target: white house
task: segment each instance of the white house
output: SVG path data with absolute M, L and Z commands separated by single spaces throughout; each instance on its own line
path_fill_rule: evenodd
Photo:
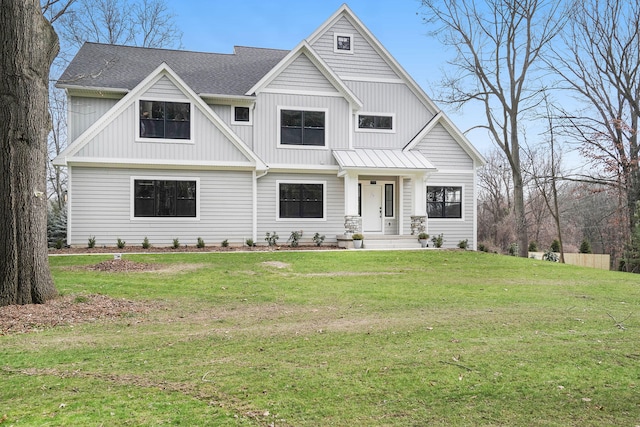
M 468 238 L 470 248 L 476 248 L 476 171 L 485 159 L 393 58 L 345 4 L 320 27 L 290 51 L 237 47 L 232 55 L 85 43 L 56 84 L 66 90 L 69 99 L 68 146 L 53 162 L 68 169 L 68 244 L 82 246 L 94 235 L 98 245 L 114 246 L 118 238 L 137 245 L 147 236 L 152 245 L 170 245 L 175 237 L 185 244 L 194 244 L 199 236 L 210 245 L 226 239 L 237 246 L 249 238 L 262 243 L 267 232 L 276 232 L 285 239 L 294 231 L 303 230 L 303 241 L 318 232 L 333 243 L 357 231 L 369 239 L 406 236 L 413 242 L 418 231 L 444 235 L 446 248 Z

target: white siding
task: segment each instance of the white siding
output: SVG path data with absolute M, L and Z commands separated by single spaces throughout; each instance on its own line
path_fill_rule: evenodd
M 252 235 L 253 220 L 252 187 L 252 172 L 208 171 L 182 171 L 86 168 L 72 167 L 70 171 L 73 192 L 70 200 L 71 220 L 69 225 L 70 245 L 86 245 L 90 236 L 95 236 L 97 245 L 115 246 L 118 237 L 126 241 L 128 246 L 139 246 L 146 235 L 153 245 L 170 245 L 174 238 L 178 238 L 181 244 L 194 245 L 201 236 L 207 244 L 218 244 L 227 238 L 229 242 L 239 244 Z M 131 219 L 131 176 L 144 176 L 170 178 L 200 178 L 200 220 L 186 218 L 178 219 Z
M 232 119 L 231 121 L 234 106 L 215 104 L 208 104 L 211 109 L 222 119 L 243 142 L 252 149 L 253 143 L 253 125 L 235 125 L 231 123 Z
M 399 77 L 366 40 L 357 32 L 355 28 L 346 18 L 342 17 L 334 26 L 326 31 L 317 41 L 313 43 L 312 47 L 323 59 L 339 76 L 344 75 L 354 75 L 394 79 Z M 345 33 L 353 35 L 353 54 L 345 53 L 334 53 L 334 33 Z
M 326 242 L 335 242 L 337 234 L 344 234 L 344 181 L 333 174 L 294 174 L 270 173 L 258 180 L 258 216 L 257 243 L 264 243 L 265 233 L 275 231 L 280 237 L 279 244 L 285 244 L 292 231 L 303 230 L 303 239 L 308 242 L 316 232 L 326 235 Z M 324 200 L 326 211 L 326 220 L 294 220 L 280 221 L 276 219 L 279 197 L 277 187 L 277 181 L 283 181 L 302 182 L 307 181 L 320 182 L 326 182 L 326 200 Z
M 68 126 L 68 141 L 72 142 L 101 117 L 119 101 L 118 99 L 102 98 L 69 97 Z
M 307 57 L 303 54 L 297 58 L 270 83 L 268 88 L 276 88 L 295 89 L 304 92 L 310 91 L 331 92 L 337 92 L 337 90 Z
M 402 180 L 402 186 L 403 190 L 402 197 L 403 214 L 402 233 L 404 235 L 411 235 L 411 218 L 413 210 L 412 194 L 413 190 L 413 180 L 406 178 Z M 426 186 L 425 191 L 426 193 Z
M 352 118 L 348 103 L 341 97 L 332 97 L 260 93 L 258 97 L 253 118 L 256 129 L 253 151 L 264 161 L 269 164 L 307 165 L 337 165 L 331 153 L 331 149 L 347 149 L 349 145 L 349 122 Z M 325 119 L 325 149 L 289 148 L 278 148 L 278 106 L 284 106 L 294 108 L 327 108 Z
M 386 113 L 395 115 L 394 133 L 366 132 L 356 131 L 354 135 L 354 148 L 374 148 L 378 149 L 389 148 L 403 148 L 423 127 L 433 115 L 408 87 L 404 84 L 346 81 L 347 85 L 363 103 L 362 112 Z M 356 130 L 357 122 L 353 122 Z
M 135 135 L 138 124 L 138 117 L 135 102 L 120 115 L 110 123 L 91 141 L 78 152 L 76 156 L 85 157 L 91 157 L 133 159 L 184 160 L 222 161 L 247 162 L 246 158 L 198 108 L 192 107 L 193 132 L 192 139 L 193 143 L 163 143 L 159 140 L 158 142 L 135 142 Z
M 437 169 L 452 170 L 473 170 L 474 167 L 473 160 L 462 148 L 442 125 L 438 124 L 434 128 L 418 145 L 416 148 L 425 155 L 434 165 Z

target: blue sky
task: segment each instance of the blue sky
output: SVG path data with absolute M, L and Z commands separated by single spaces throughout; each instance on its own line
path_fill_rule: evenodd
M 346 1 L 342 0 L 241 0 L 234 2 L 218 0 L 189 0 L 169 3 L 177 17 L 177 25 L 184 32 L 182 41 L 184 49 L 205 52 L 232 53 L 234 45 L 284 49 L 291 49 L 308 36 L 327 20 Z M 446 60 L 452 58 L 453 53 L 434 39 L 427 36 L 427 29 L 422 22 L 422 13 L 419 0 L 352 0 L 346 2 L 363 23 L 424 90 L 431 98 L 437 91 L 434 86 L 440 81 Z M 441 103 L 437 103 L 463 132 L 472 127 L 482 123 L 482 116 L 474 113 L 468 108 L 462 113 L 455 112 Z M 481 153 L 486 154 L 493 146 L 483 132 L 476 131 L 466 135 Z

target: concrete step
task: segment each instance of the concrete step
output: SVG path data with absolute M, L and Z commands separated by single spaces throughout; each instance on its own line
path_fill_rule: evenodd
M 415 236 L 395 236 L 389 237 L 383 236 L 367 237 L 363 242 L 363 249 L 420 249 L 421 245 Z

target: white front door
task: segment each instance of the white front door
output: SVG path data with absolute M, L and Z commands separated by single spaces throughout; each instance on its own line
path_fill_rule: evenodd
M 361 208 L 363 232 L 376 232 L 380 233 L 383 229 L 383 186 L 379 184 L 362 184 L 361 191 Z

